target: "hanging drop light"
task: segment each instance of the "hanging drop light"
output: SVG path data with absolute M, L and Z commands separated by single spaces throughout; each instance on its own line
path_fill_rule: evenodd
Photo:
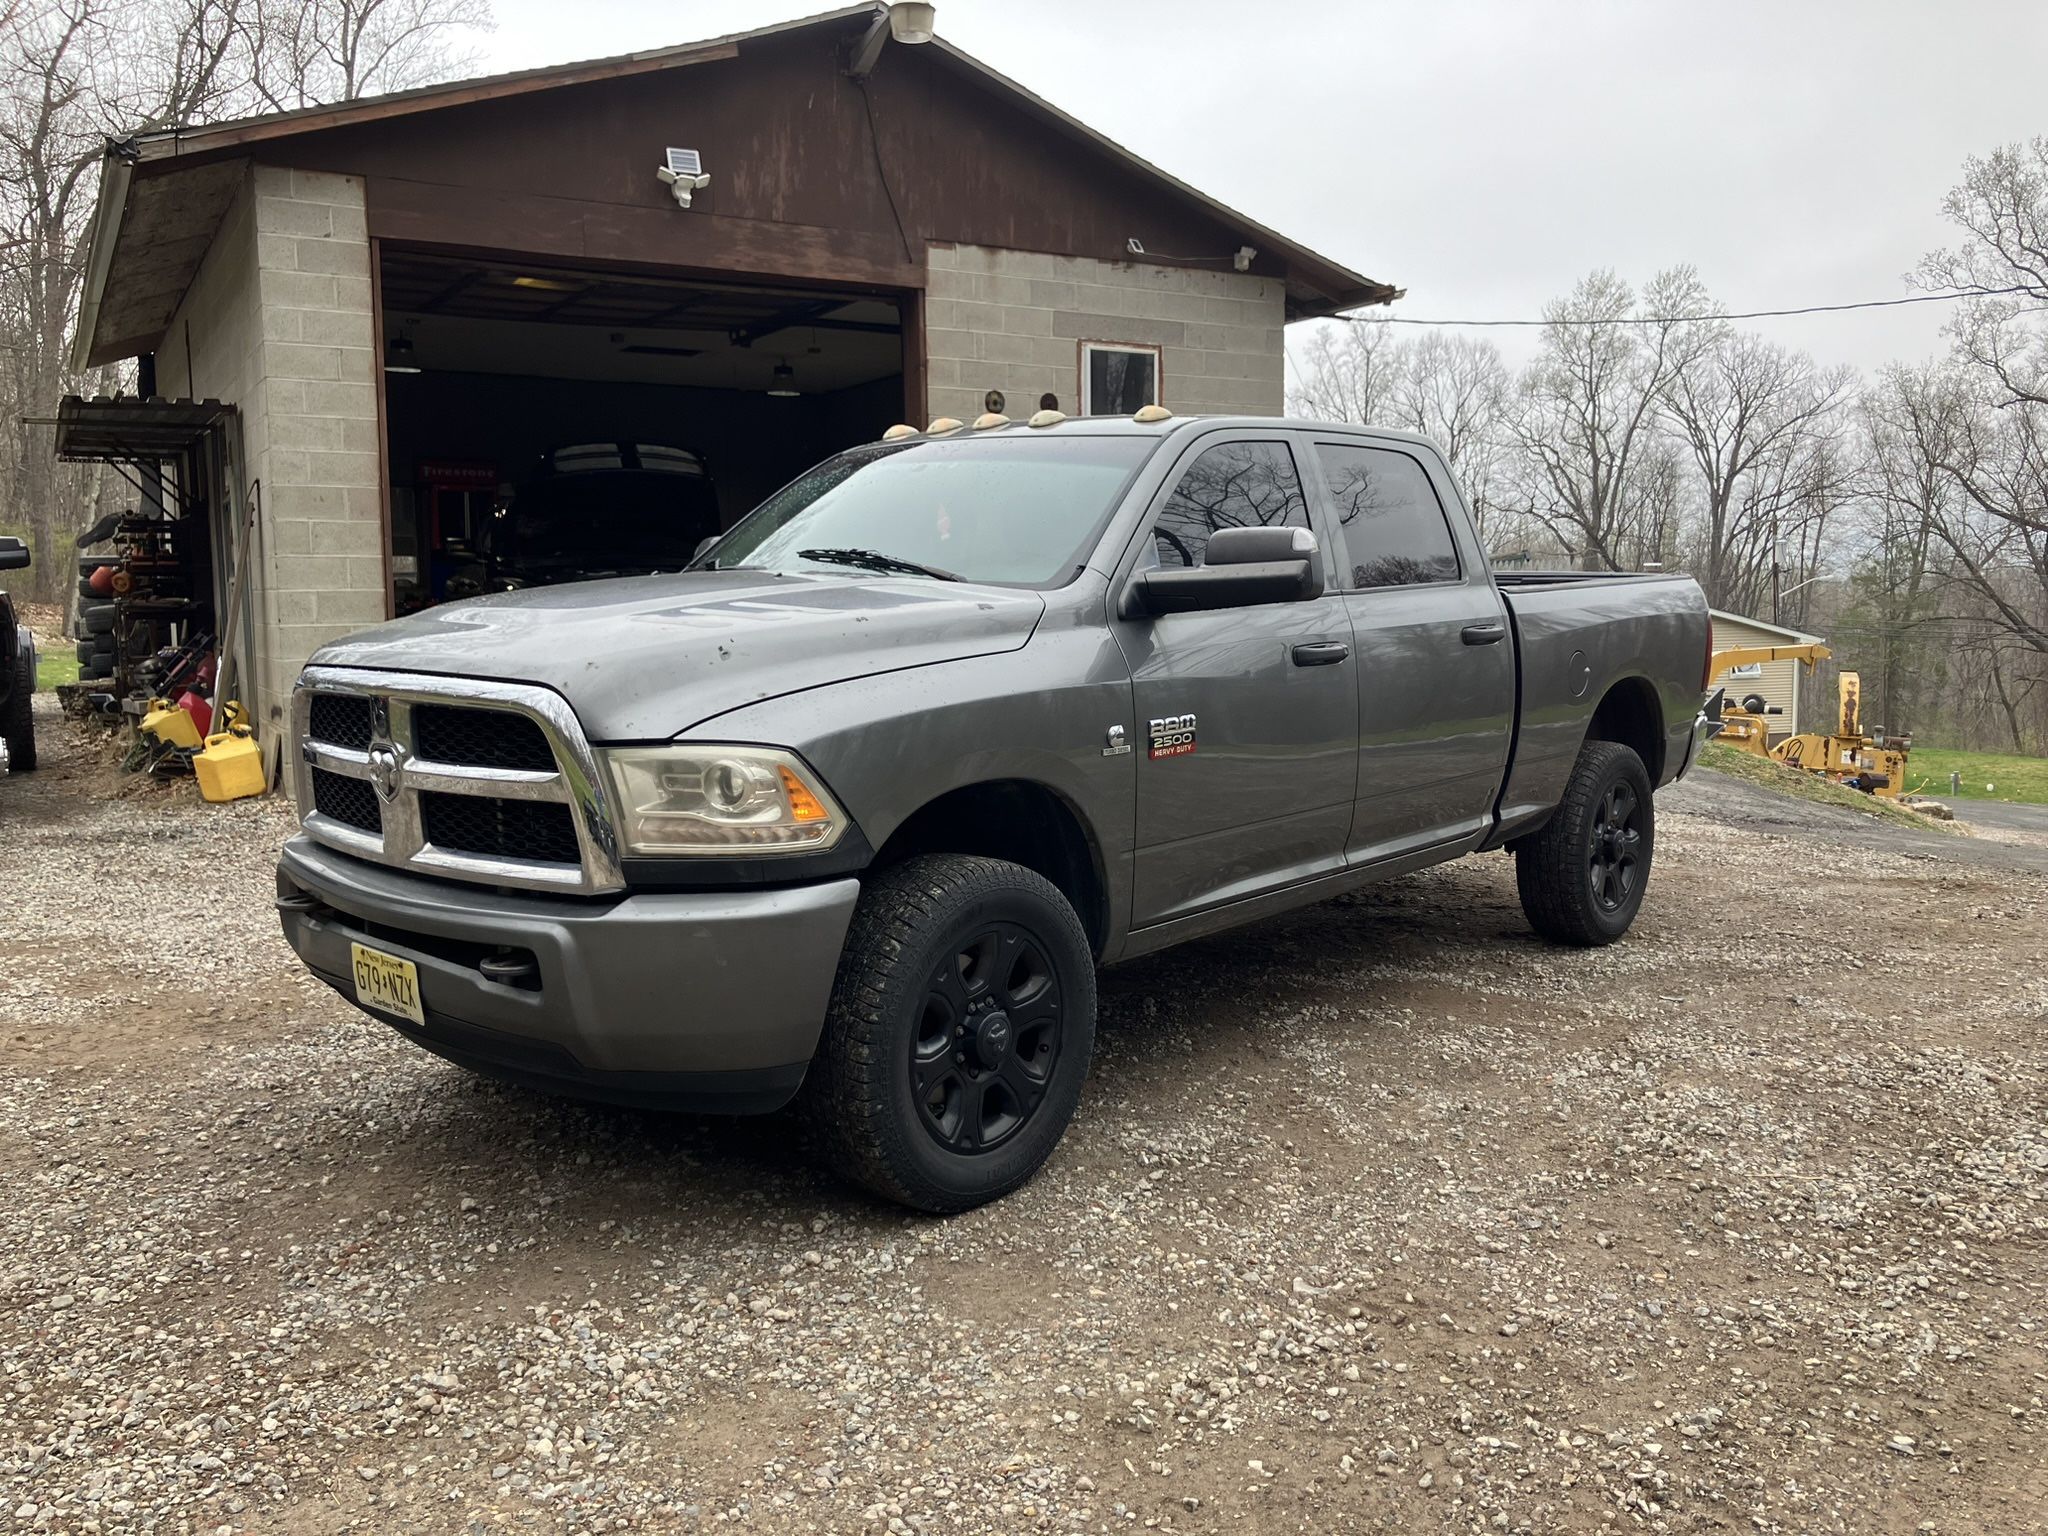
M 793 368 L 786 359 L 777 363 L 772 372 L 770 385 L 766 394 L 778 398 L 798 398 L 801 393 L 795 386 L 795 376 Z
M 413 344 L 407 336 L 400 334 L 389 341 L 384 371 L 389 374 L 418 374 L 423 371 L 416 359 Z

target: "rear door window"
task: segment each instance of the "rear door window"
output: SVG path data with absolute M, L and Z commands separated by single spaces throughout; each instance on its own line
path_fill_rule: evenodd
M 1315 449 L 1335 510 L 1340 549 L 1334 562 L 1346 587 L 1360 589 L 1459 581 L 1460 568 L 1449 521 L 1423 466 L 1414 456 L 1396 449 L 1320 442 Z
M 1182 474 L 1156 518 L 1151 539 L 1152 553 L 1144 559 L 1165 568 L 1191 568 L 1201 565 L 1209 536 L 1223 528 L 1263 526 L 1310 527 L 1307 506 L 1289 447 L 1277 441 L 1240 441 L 1219 444 L 1203 451 Z

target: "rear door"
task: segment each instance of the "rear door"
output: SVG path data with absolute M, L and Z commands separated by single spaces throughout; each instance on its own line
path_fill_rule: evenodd
M 1133 926 L 1164 921 L 1343 868 L 1355 773 L 1358 696 L 1344 596 L 1330 590 L 1314 600 L 1114 621 L 1134 680 L 1137 736 Z M 1188 447 L 1149 517 L 1132 569 L 1200 565 L 1211 532 L 1236 525 L 1311 526 L 1296 442 L 1288 432 L 1205 434 Z
M 1515 702 L 1515 657 L 1508 616 L 1460 502 L 1434 452 L 1401 439 L 1317 437 L 1311 455 L 1329 505 L 1333 544 L 1328 566 L 1351 619 L 1356 654 L 1359 725 L 1356 804 L 1346 846 L 1351 863 L 1372 862 L 1489 829 L 1512 737 Z

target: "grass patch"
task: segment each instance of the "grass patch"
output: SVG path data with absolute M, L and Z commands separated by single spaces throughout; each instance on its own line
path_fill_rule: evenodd
M 1922 830 L 1954 831 L 1953 824 L 1927 817 L 1874 796 L 1841 787 L 1820 776 L 1711 741 L 1701 751 L 1699 765 L 1789 797 L 1844 808 L 1881 820 Z
M 2048 804 L 2048 759 L 2013 755 L 1915 747 L 1909 750 L 1906 780 L 1909 789 L 1936 797 L 2003 801 L 2013 803 Z M 1951 792 L 1949 786 L 1952 771 L 1961 775 L 1961 789 Z
M 40 691 L 51 691 L 58 685 L 75 682 L 79 679 L 80 669 L 75 650 L 67 648 L 63 653 L 55 653 L 39 650 L 37 654 L 37 686 Z

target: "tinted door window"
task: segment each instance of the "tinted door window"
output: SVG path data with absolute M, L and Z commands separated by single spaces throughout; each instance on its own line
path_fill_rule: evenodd
M 1316 451 L 1336 508 L 1340 545 L 1338 567 L 1346 573 L 1346 586 L 1368 588 L 1455 581 L 1460 577 L 1459 565 L 1447 518 L 1424 469 L 1415 458 L 1398 450 L 1318 443 Z
M 1230 442 L 1207 449 L 1190 465 L 1172 491 L 1155 522 L 1152 543 L 1158 564 L 1167 568 L 1200 566 L 1209 536 L 1223 528 L 1254 526 L 1310 527 L 1306 504 L 1290 450 L 1279 442 Z

